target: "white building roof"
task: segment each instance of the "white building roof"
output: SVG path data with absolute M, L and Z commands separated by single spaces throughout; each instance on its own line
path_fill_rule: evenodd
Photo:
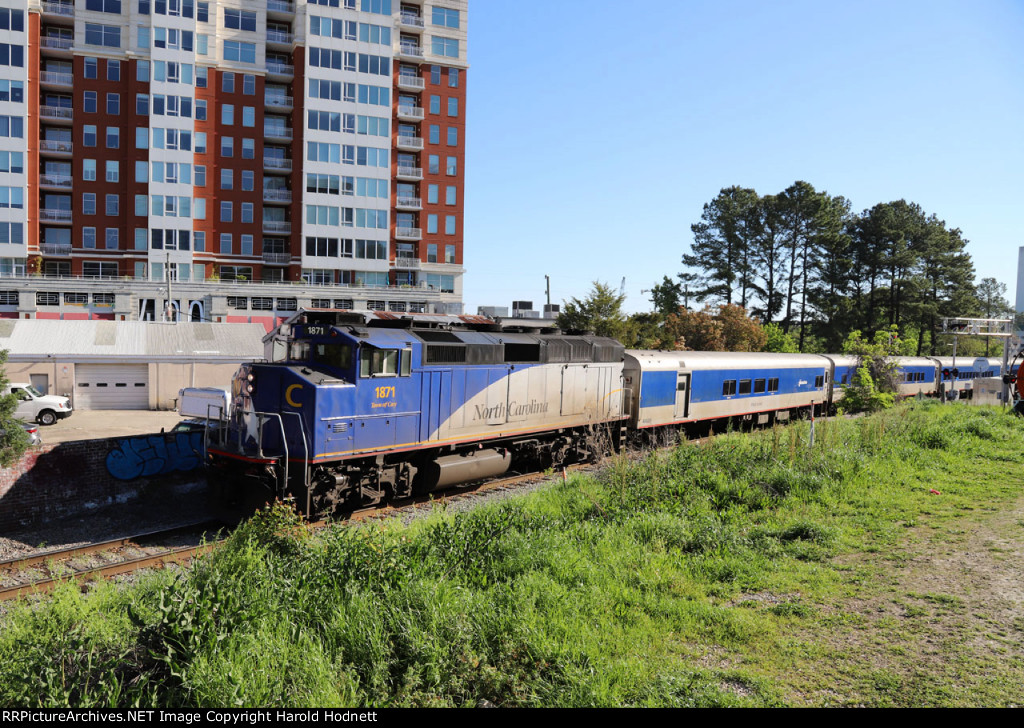
M 263 358 L 262 339 L 266 332 L 262 324 L 180 322 L 176 324 L 134 321 L 7 319 L 0 321 L 0 349 L 8 350 L 11 362 L 52 358 L 74 360 L 217 361 L 241 361 Z

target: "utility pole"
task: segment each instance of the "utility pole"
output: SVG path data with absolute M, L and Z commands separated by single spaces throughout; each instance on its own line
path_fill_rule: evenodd
M 550 310 L 551 301 L 550 286 L 550 276 L 545 274 L 546 286 L 546 303 Z

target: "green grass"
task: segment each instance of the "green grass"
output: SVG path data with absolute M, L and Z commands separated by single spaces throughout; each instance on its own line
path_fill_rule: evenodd
M 635 462 L 617 459 L 597 478 L 576 476 L 529 496 L 459 514 L 438 512 L 415 524 L 330 529 L 311 538 L 282 507 L 265 513 L 234 533 L 228 544 L 181 574 L 155 574 L 127 589 L 102 584 L 85 597 L 69 586 L 47 601 L 13 608 L 0 627 L 0 704 L 27 706 L 463 706 L 485 701 L 504 706 L 990 705 L 1020 702 L 1024 663 L 1015 644 L 1023 630 L 1019 618 L 1004 625 L 1003 652 L 975 647 L 974 638 L 997 628 L 971 620 L 966 596 L 926 585 L 911 589 L 900 585 L 921 549 L 966 538 L 971 524 L 1017 502 L 1024 451 L 1024 423 L 997 410 L 925 403 L 858 420 L 818 421 L 815 449 L 807 449 L 807 424 L 679 447 Z

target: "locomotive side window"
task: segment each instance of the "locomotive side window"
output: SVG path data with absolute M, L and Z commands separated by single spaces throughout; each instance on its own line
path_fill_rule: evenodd
M 766 379 L 755 379 L 754 382 L 754 393 L 757 394 L 765 393 L 766 389 Z
M 332 344 L 318 343 L 313 346 L 313 353 L 312 358 L 314 362 L 338 369 L 350 369 L 353 362 L 353 354 L 351 345 L 347 344 Z
M 360 377 L 397 376 L 398 372 L 399 356 L 399 350 L 384 350 L 365 347 L 360 351 Z
M 723 384 L 723 396 L 730 396 L 736 394 L 736 387 L 737 383 L 736 380 L 726 380 Z
M 815 382 L 814 386 L 817 388 L 823 387 L 824 383 L 824 376 L 819 375 L 815 377 Z
M 779 382 L 778 378 L 770 378 L 768 381 L 768 392 L 779 392 Z
M 300 341 L 295 341 L 290 343 L 290 350 L 288 358 L 292 361 L 306 361 L 309 356 L 309 346 L 308 342 Z
M 743 395 L 747 395 L 751 393 L 751 388 L 752 384 L 751 380 L 741 380 L 739 383 L 739 394 Z

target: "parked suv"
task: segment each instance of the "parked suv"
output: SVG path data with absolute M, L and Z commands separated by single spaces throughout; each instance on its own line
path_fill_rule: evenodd
M 59 419 L 68 418 L 72 413 L 72 406 L 70 401 L 67 397 L 43 394 L 30 384 L 24 383 L 11 383 L 1 394 L 13 393 L 19 400 L 19 405 L 14 414 L 15 418 L 27 421 L 35 421 L 43 425 L 52 425 Z

